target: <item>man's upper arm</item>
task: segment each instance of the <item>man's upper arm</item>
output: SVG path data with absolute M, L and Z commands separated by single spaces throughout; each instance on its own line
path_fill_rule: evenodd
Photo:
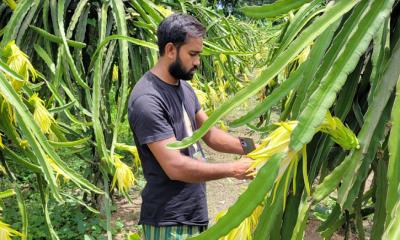
M 196 123 L 198 128 L 200 128 L 202 125 L 208 118 L 207 114 L 201 109 L 196 113 L 195 117 Z M 202 138 L 206 143 L 206 144 L 210 146 L 209 143 L 210 134 L 215 130 L 215 127 L 211 127 L 208 131 Z
M 153 155 L 169 178 L 174 179 L 176 175 L 174 169 L 181 155 L 178 150 L 167 149 L 166 146 L 169 142 L 177 141 L 172 127 L 168 119 L 167 111 L 164 107 L 163 103 L 158 99 L 151 96 L 142 96 L 135 100 L 132 105 L 132 117 L 130 118 L 132 127 L 135 135 L 138 140 L 140 145 L 147 144 Z
M 197 125 L 199 129 L 202 125 L 208 118 L 207 114 L 201 109 L 195 114 L 196 125 L 197 123 Z
M 133 131 L 139 142 L 138 144 L 146 144 L 169 138 L 174 136 L 174 132 L 172 127 L 169 121 L 166 109 L 162 102 L 154 96 L 150 96 L 144 95 L 135 100 L 132 104 L 132 117 L 130 118 L 131 124 Z
M 169 143 L 176 141 L 176 137 L 171 137 L 169 138 L 147 144 L 152 153 L 156 159 L 170 179 L 174 179 L 176 171 L 180 168 L 176 165 L 179 164 L 181 155 L 180 151 L 172 149 L 169 149 L 165 146 Z

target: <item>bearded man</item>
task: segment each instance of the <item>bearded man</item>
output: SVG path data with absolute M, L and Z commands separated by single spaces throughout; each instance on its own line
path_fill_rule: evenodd
M 240 179 L 251 179 L 249 172 L 250 163 L 246 160 L 237 161 L 226 163 L 207 163 L 200 143 L 196 143 L 186 149 L 178 150 L 173 150 L 166 148 L 167 144 L 192 135 L 194 131 L 200 127 L 208 117 L 202 109 L 192 88 L 186 81 L 191 80 L 200 64 L 200 55 L 203 49 L 203 39 L 205 35 L 205 29 L 194 17 L 183 14 L 173 14 L 160 23 L 157 30 L 159 53 L 159 59 L 155 66 L 149 71 L 145 73 L 135 86 L 131 93 L 128 105 L 129 122 L 132 130 L 142 164 L 146 184 L 141 194 L 142 198 L 142 203 L 139 224 L 142 224 L 146 240 L 160 239 L 164 240 L 173 239 L 182 239 L 200 233 L 206 229 L 209 221 L 208 216 L 205 181 L 229 177 Z M 214 150 L 221 152 L 243 155 L 244 151 L 239 139 L 213 126 L 203 138 L 204 142 Z

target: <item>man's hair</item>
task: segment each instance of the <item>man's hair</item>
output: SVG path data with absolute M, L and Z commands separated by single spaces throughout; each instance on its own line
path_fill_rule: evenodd
M 189 15 L 179 13 L 177 14 L 173 14 L 163 20 L 159 25 L 157 31 L 158 44 L 160 55 L 164 55 L 165 49 L 166 44 L 170 42 L 179 48 L 189 37 L 205 37 L 205 29 L 203 25 L 195 18 Z

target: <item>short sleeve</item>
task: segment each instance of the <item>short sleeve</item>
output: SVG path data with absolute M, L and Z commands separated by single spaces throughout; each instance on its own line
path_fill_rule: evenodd
M 136 99 L 129 107 L 129 119 L 132 130 L 141 145 L 166 139 L 174 136 L 174 132 L 170 122 L 169 121 L 168 113 L 164 105 L 160 100 L 153 96 L 149 95 L 143 95 Z
M 199 110 L 200 112 L 201 106 L 197 97 L 195 93 L 193 91 L 194 96 L 195 108 L 195 113 L 198 113 Z

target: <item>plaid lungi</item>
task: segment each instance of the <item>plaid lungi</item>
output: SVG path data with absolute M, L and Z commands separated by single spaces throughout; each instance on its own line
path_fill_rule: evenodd
M 155 226 L 143 224 L 142 227 L 143 227 L 144 237 L 145 240 L 184 240 L 189 237 L 195 235 L 199 234 L 207 229 L 207 226 L 197 226 L 187 225 L 165 226 Z

